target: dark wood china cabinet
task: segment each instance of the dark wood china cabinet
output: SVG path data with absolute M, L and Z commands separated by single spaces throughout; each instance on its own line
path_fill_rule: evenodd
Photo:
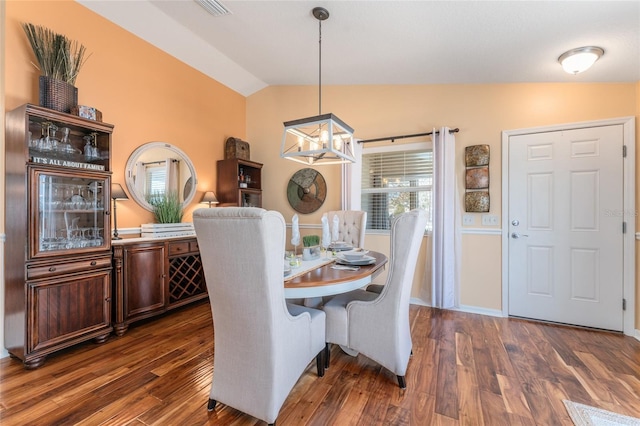
M 32 105 L 26 104 L 6 114 L 6 173 L 5 326 L 5 346 L 12 357 L 20 359 L 29 370 L 41 366 L 48 354 L 92 338 L 97 342 L 105 342 L 111 332 L 111 236 L 110 213 L 111 152 L 112 125 Z

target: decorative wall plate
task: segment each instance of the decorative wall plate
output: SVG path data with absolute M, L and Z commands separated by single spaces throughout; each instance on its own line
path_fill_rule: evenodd
M 287 188 L 287 199 L 292 208 L 298 212 L 306 214 L 314 212 L 322 206 L 326 197 L 326 183 L 324 178 L 317 170 L 309 168 L 305 168 L 296 172 L 289 181 Z

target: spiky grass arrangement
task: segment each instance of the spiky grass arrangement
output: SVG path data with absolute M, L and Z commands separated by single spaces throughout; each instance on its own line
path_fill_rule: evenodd
M 180 223 L 183 216 L 183 210 L 181 202 L 180 202 L 177 194 L 173 193 L 169 193 L 165 194 L 154 194 L 147 197 L 147 200 L 152 207 L 155 218 L 158 223 Z
M 75 81 L 80 70 L 88 58 L 85 46 L 76 41 L 70 40 L 65 36 L 57 33 L 47 28 L 29 23 L 21 23 L 36 58 L 37 64 L 33 64 L 39 69 L 43 75 L 75 85 Z
M 306 235 L 308 236 L 303 236 L 303 246 L 306 247 L 311 247 L 318 246 L 320 242 L 320 239 L 318 235 Z

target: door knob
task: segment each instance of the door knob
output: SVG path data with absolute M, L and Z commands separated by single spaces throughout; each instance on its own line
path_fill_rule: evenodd
M 514 233 L 511 234 L 511 236 L 513 239 L 517 239 L 523 237 L 527 237 L 530 235 L 524 234 L 519 234 L 514 232 Z

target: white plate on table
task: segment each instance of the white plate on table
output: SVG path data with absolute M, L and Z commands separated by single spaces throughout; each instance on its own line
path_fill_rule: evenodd
M 336 256 L 336 263 L 346 265 L 353 265 L 362 266 L 374 264 L 377 261 L 374 257 L 366 255 L 362 256 L 362 258 L 357 260 L 349 260 L 344 257 L 339 253 Z
M 284 277 L 285 277 L 291 274 L 292 270 L 290 265 L 286 263 L 284 265 Z
M 352 245 L 345 242 L 334 242 L 329 245 L 328 250 L 335 251 L 345 251 L 354 249 Z

